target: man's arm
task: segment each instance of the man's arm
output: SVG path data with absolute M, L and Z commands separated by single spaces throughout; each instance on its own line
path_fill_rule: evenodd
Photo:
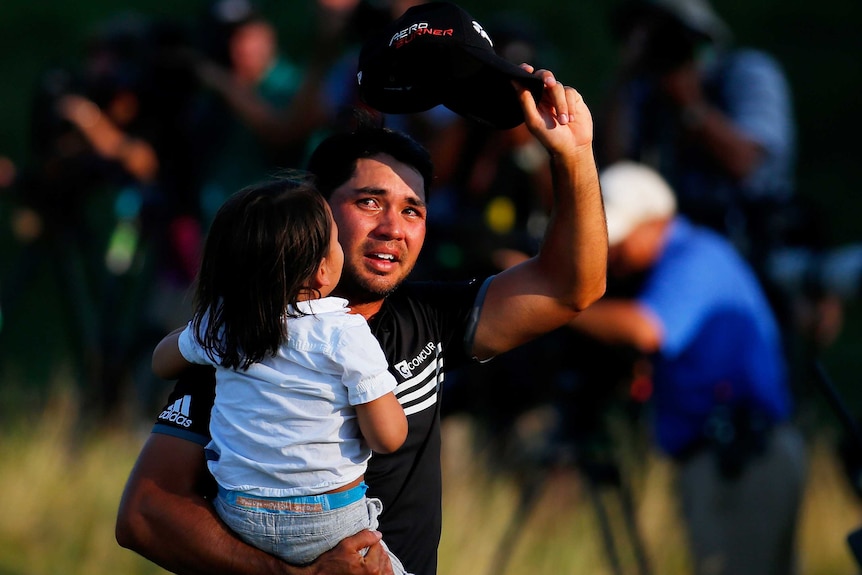
M 159 171 L 159 160 L 154 148 L 149 142 L 124 132 L 96 103 L 80 95 L 70 94 L 61 98 L 58 103 L 58 114 L 74 125 L 84 136 L 98 155 L 105 159 L 117 162 L 132 176 L 141 183 L 149 183 L 154 181 Z
M 761 165 L 766 153 L 764 146 L 738 126 L 732 118 L 709 103 L 703 91 L 701 75 L 696 62 L 691 60 L 660 78 L 659 84 L 663 92 L 679 111 L 682 127 L 687 133 L 691 141 L 701 146 L 727 175 L 737 181 L 744 180 Z M 750 94 L 769 94 L 770 90 L 759 90 L 752 88 Z
M 549 71 L 538 71 L 537 75 L 544 79 L 545 87 L 541 101 L 537 105 L 528 91 L 518 87 L 528 129 L 550 153 L 554 180 L 554 204 L 542 247 L 538 255 L 501 273 L 493 279 L 486 295 L 474 340 L 473 354 L 482 360 L 513 348 L 565 324 L 604 294 L 606 282 L 607 248 L 607 232 L 597 170 L 592 148 L 593 128 L 591 113 L 578 92 L 557 82 Z
M 358 6 L 358 1 L 350 0 L 341 1 L 319 0 L 315 4 L 315 32 L 312 36 L 316 42 L 311 51 L 312 56 L 303 73 L 303 80 L 290 103 L 282 109 L 275 108 L 257 94 L 255 90 L 236 81 L 230 72 L 214 62 L 198 59 L 195 63 L 195 69 L 201 82 L 218 93 L 223 98 L 239 117 L 264 143 L 277 151 L 304 143 L 314 132 L 329 121 L 331 113 L 326 107 L 328 103 L 324 93 L 325 83 L 329 70 L 341 53 L 352 11 Z
M 634 300 L 622 299 L 606 299 L 595 303 L 569 323 L 570 327 L 608 345 L 619 345 L 632 347 L 643 353 L 649 354 L 659 351 L 663 342 L 663 326 L 660 319 L 647 308 Z
M 294 567 L 241 541 L 220 521 L 210 503 L 200 495 L 200 489 L 208 475 L 202 446 L 180 438 L 161 434 L 152 434 L 146 443 L 129 478 L 120 503 L 116 528 L 116 537 L 119 544 L 140 554 L 169 571 L 183 575 L 263 575 L 267 574 L 308 575 L 392 575 L 388 557 L 378 543 L 380 533 L 364 531 L 343 541 L 334 549 L 326 553 L 311 565 L 303 568 Z M 365 547 L 371 547 L 364 558 L 359 551 Z
M 151 367 L 153 372 L 157 377 L 168 380 L 177 379 L 181 373 L 193 365 L 184 358 L 179 349 L 179 339 L 180 333 L 186 328 L 182 327 L 176 329 L 163 338 L 154 349 Z

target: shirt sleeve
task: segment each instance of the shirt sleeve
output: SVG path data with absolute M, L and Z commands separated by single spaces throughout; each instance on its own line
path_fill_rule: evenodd
M 221 365 L 221 356 L 213 350 L 207 350 L 201 344 L 201 340 L 195 335 L 193 322 L 189 322 L 185 329 L 181 332 L 178 341 L 178 345 L 181 355 L 189 362 L 195 364 L 217 366 Z M 201 323 L 199 332 L 202 333 L 207 329 L 208 316 L 204 316 Z
M 362 320 L 358 322 L 354 322 L 341 330 L 333 348 L 333 360 L 343 369 L 342 382 L 348 390 L 348 400 L 351 405 L 367 403 L 395 390 L 396 380 L 388 370 L 388 363 L 378 341 L 372 334 L 366 322 Z
M 178 338 L 178 346 L 181 354 L 188 362 L 201 365 L 208 365 L 213 363 L 207 356 L 196 337 L 194 337 L 192 325 L 190 322 L 180 334 Z
M 195 366 L 186 370 L 178 380 L 163 409 L 158 415 L 152 432 L 174 436 L 206 446 L 210 439 L 209 425 L 211 411 L 215 396 L 215 369 L 207 366 Z
M 765 53 L 753 50 L 741 50 L 727 67 L 727 76 L 723 84 L 723 98 L 728 112 L 736 127 L 765 149 L 765 157 L 759 165 L 745 180 L 745 188 L 752 197 L 769 196 L 785 193 L 792 188 L 792 168 L 796 153 L 796 131 L 790 87 L 778 62 Z
M 743 50 L 737 54 L 727 69 L 727 78 L 724 84 L 724 96 L 727 102 L 728 110 L 738 127 L 766 148 L 771 154 L 780 155 L 788 152 L 787 148 L 792 142 L 792 106 L 789 87 L 783 72 L 776 61 L 766 54 L 751 50 Z
M 715 303 L 720 284 L 729 278 L 716 277 L 717 270 L 710 268 L 710 262 L 714 263 L 713 259 L 690 257 L 688 246 L 683 242 L 675 242 L 670 245 L 647 279 L 637 299 L 643 305 L 655 315 L 661 323 L 663 338 L 660 354 L 668 358 L 675 357 L 687 348 L 700 331 L 700 327 Z
M 487 288 L 492 278 L 488 278 L 483 281 L 475 280 L 468 282 L 420 282 L 411 284 L 410 289 L 425 306 L 425 312 L 437 328 L 446 361 L 446 369 L 450 370 L 473 361 L 472 350 L 475 331 Z

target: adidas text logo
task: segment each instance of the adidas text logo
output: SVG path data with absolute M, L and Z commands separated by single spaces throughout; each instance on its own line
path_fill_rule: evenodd
M 174 423 L 182 427 L 187 428 L 192 425 L 192 421 L 189 417 L 190 412 L 189 410 L 191 399 L 191 395 L 186 395 L 176 401 L 159 415 L 158 419 Z

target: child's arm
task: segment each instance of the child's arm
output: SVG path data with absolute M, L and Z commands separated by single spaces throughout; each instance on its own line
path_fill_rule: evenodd
M 379 453 L 391 453 L 398 449 L 405 441 L 408 427 L 406 417 L 402 408 L 392 391 L 373 401 L 355 406 L 357 415 L 358 423 L 364 439 L 372 450 Z
M 184 326 L 176 329 L 163 338 L 156 347 L 153 353 L 152 364 L 152 370 L 154 374 L 163 379 L 177 379 L 182 372 L 192 364 L 185 359 L 180 352 L 178 342 L 180 333 L 186 328 Z

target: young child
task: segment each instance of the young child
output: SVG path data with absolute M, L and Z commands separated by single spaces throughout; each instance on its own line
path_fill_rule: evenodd
M 219 486 L 215 507 L 222 520 L 245 541 L 296 565 L 306 564 L 359 530 L 376 528 L 382 505 L 378 499 L 366 498 L 363 477 L 372 450 L 387 454 L 399 448 L 407 436 L 406 417 L 393 392 L 396 384 L 381 349 L 363 317 L 349 313 L 347 300 L 329 296 L 340 278 L 344 258 L 329 206 L 309 180 L 297 176 L 242 189 L 229 198 L 217 213 L 206 241 L 195 293 L 194 316 L 189 325 L 170 334 L 156 346 L 152 370 L 162 378 L 176 378 L 190 363 L 216 366 L 216 397 L 210 424 L 212 440 L 207 448 L 208 466 Z M 390 553 L 395 574 L 404 573 L 401 563 Z

